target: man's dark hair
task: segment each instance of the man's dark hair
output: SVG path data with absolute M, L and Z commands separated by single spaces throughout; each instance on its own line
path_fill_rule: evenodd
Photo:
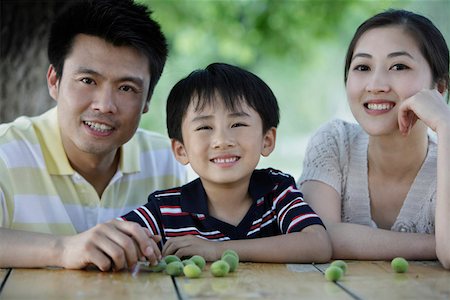
M 48 59 L 55 69 L 58 79 L 63 75 L 64 63 L 72 48 L 74 39 L 77 34 L 83 34 L 95 36 L 101 38 L 115 46 L 128 46 L 136 49 L 147 57 L 149 62 L 150 82 L 149 91 L 147 100 L 149 100 L 162 73 L 167 57 L 168 52 L 166 39 L 161 30 L 159 24 L 150 17 L 152 12 L 147 7 L 135 3 L 131 0 L 80 0 L 73 3 L 57 17 L 52 25 L 48 45 Z

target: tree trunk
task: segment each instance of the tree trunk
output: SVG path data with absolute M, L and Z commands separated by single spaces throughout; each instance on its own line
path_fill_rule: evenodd
M 45 111 L 55 104 L 49 95 L 46 82 L 46 73 L 48 68 L 47 47 L 48 36 L 51 23 L 56 13 L 65 7 L 70 1 L 52 0 L 0 0 L 1 5 L 0 12 L 1 19 L 0 54 L 0 123 L 9 122 L 21 115 L 35 116 Z

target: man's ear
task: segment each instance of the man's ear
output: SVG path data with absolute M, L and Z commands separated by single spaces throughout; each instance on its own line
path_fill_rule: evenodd
M 274 127 L 272 127 L 264 134 L 263 141 L 263 147 L 261 153 L 262 156 L 266 157 L 270 155 L 273 151 L 275 147 L 276 139 L 276 130 L 278 130 Z
M 172 150 L 174 154 L 177 161 L 184 165 L 187 165 L 189 162 L 188 156 L 183 143 L 175 139 L 171 139 L 171 144 Z
M 149 104 L 150 100 L 146 100 L 145 105 L 144 103 L 144 107 L 142 113 L 147 113 L 149 109 Z
M 50 65 L 48 69 L 47 76 L 47 83 L 50 96 L 56 101 L 57 101 L 58 95 L 58 88 L 59 80 L 57 76 L 55 68 L 54 69 L 53 65 Z

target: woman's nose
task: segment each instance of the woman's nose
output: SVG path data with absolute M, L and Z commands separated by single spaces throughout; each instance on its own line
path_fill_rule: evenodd
M 373 93 L 384 92 L 388 92 L 390 88 L 388 77 L 388 76 L 389 75 L 384 72 L 380 71 L 373 71 L 369 77 L 368 80 L 366 87 L 366 91 L 369 92 Z

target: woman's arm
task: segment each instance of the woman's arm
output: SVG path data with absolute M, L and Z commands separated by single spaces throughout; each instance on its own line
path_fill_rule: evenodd
M 401 105 L 399 109 L 399 129 L 403 133 L 408 135 L 409 129 L 418 118 L 423 122 L 437 134 L 438 142 L 437 175 L 437 194 L 435 220 L 436 252 L 437 257 L 445 269 L 450 269 L 450 108 L 445 102 L 442 95 L 436 90 L 424 90 L 405 100 Z
M 187 257 L 195 255 L 201 255 L 208 261 L 214 261 L 220 259 L 222 253 L 227 249 L 234 249 L 238 254 L 241 261 L 283 263 L 310 263 L 312 262 L 321 263 L 329 261 L 331 256 L 331 245 L 325 229 L 320 225 L 311 225 L 299 232 L 292 233 L 269 237 L 253 239 L 225 241 L 225 242 L 208 241 L 192 235 L 182 236 L 169 239 L 164 246 L 163 251 L 163 255 L 175 254 L 180 257 Z
M 302 190 L 304 199 L 323 220 L 327 228 L 328 233 L 331 239 L 333 248 L 333 259 L 340 259 L 379 260 L 389 260 L 397 256 L 401 256 L 407 259 L 436 259 L 435 246 L 435 240 L 433 235 L 397 232 L 369 227 L 363 225 L 341 222 L 341 199 L 337 192 L 327 184 L 317 181 L 307 181 L 302 184 Z

